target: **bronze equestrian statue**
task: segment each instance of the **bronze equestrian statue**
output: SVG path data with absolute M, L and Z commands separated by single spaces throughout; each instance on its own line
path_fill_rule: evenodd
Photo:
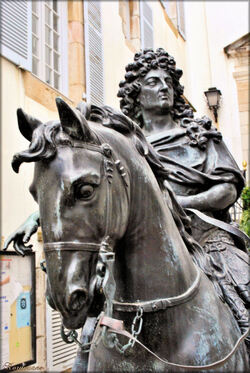
M 245 371 L 249 368 L 246 348 L 242 342 L 248 331 L 243 335 L 228 306 L 220 300 L 213 286 L 214 274 L 210 269 L 208 257 L 201 247 L 190 240 L 184 228 L 185 214 L 165 182 L 168 171 L 161 163 L 157 153 L 147 142 L 139 126 L 120 113 L 106 107 L 102 108 L 82 104 L 76 109 L 71 108 L 59 97 L 57 103 L 60 120 L 51 121 L 44 124 L 18 109 L 18 121 L 20 132 L 31 142 L 28 149 L 15 155 L 11 164 L 16 173 L 23 162 L 35 162 L 34 178 L 29 190 L 39 206 L 44 245 L 48 286 L 48 298 L 50 305 L 61 313 L 63 325 L 73 331 L 66 334 L 62 328 L 64 340 L 70 342 L 77 338 L 74 330 L 84 326 L 87 317 L 99 317 L 92 340 L 88 343 L 81 345 L 82 351 L 89 349 L 88 371 L 94 372 L 191 371 Z M 99 309 L 104 309 L 99 316 Z
M 45 246 L 49 304 L 62 313 L 65 326 L 74 330 L 83 325 L 88 315 L 86 329 L 92 329 L 90 320 L 97 316 L 103 305 L 103 292 L 106 298 L 105 315 L 100 318 L 91 347 L 89 370 L 99 371 L 166 371 L 181 368 L 188 370 L 207 369 L 211 371 L 246 370 L 247 360 L 243 345 L 238 347 L 236 342 L 241 340 L 239 330 L 231 318 L 229 309 L 221 301 L 215 293 L 212 281 L 221 298 L 226 300 L 233 311 L 245 337 L 247 326 L 245 308 L 239 295 L 246 295 L 245 288 L 235 281 L 235 274 L 225 258 L 238 253 L 237 248 L 232 248 L 232 235 L 225 240 L 226 232 L 210 227 L 203 230 L 201 237 L 211 237 L 203 242 L 197 234 L 195 238 L 205 247 L 205 252 L 190 236 L 192 225 L 182 209 L 177 203 L 169 184 L 173 186 L 183 207 L 192 207 L 209 213 L 212 209 L 200 208 L 196 205 L 185 205 L 185 189 L 190 182 L 188 196 L 196 196 L 198 191 L 207 192 L 205 182 L 212 187 L 232 183 L 240 193 L 243 184 L 240 173 L 232 159 L 225 172 L 220 164 L 211 166 L 208 150 L 213 146 L 228 152 L 208 119 L 194 120 L 191 116 L 189 108 L 181 100 L 180 72 L 165 51 L 159 50 L 155 53 L 148 51 L 135 56 L 136 68 L 129 64 L 125 82 L 121 82 L 122 110 L 128 110 L 128 103 L 136 102 L 135 117 L 130 116 L 139 122 L 142 118 L 157 153 L 147 143 L 139 128 L 125 117 L 109 108 L 79 105 L 78 110 L 71 109 L 61 100 L 57 100 L 61 123 L 57 121 L 44 124 L 19 110 L 18 115 L 20 132 L 31 141 L 30 149 L 14 157 L 13 168 L 17 171 L 21 162 L 36 161 L 36 170 L 31 192 L 38 201 Z M 127 341 L 123 336 L 118 343 L 118 333 L 125 335 L 121 326 L 112 333 L 108 332 L 108 326 L 115 326 L 113 316 L 124 320 L 127 330 L 132 323 L 138 321 L 141 329 L 139 341 L 159 356 L 151 358 L 137 343 L 135 334 L 130 335 L 127 358 L 121 356 Z M 15 249 L 22 254 L 31 248 L 24 245 L 38 226 L 40 214 L 36 213 L 6 241 L 5 248 L 13 241 Z M 186 148 L 186 157 L 190 156 L 188 165 L 183 164 L 183 159 L 174 158 L 174 152 L 180 154 L 180 147 Z M 225 248 L 212 250 L 219 230 Z M 144 109 L 149 101 L 155 106 L 155 122 L 148 114 L 152 109 Z M 155 87 L 164 81 L 168 88 L 164 87 L 159 96 L 153 92 Z M 167 122 L 163 136 L 158 130 L 164 122 L 164 115 Z M 206 175 L 209 165 L 216 171 Z M 222 325 L 219 324 L 218 314 L 223 315 Z M 155 76 L 150 76 L 147 83 L 148 73 L 152 70 Z M 240 252 L 240 265 L 245 258 Z M 102 186 L 106 179 L 106 195 Z M 169 129 L 175 130 L 174 134 L 167 133 Z M 133 220 L 129 208 L 133 207 Z M 228 324 L 233 331 L 228 334 Z M 199 165 L 198 155 L 203 157 Z M 212 330 L 212 325 L 216 325 L 217 330 Z M 233 198 L 225 203 L 232 204 Z M 84 176 L 78 177 L 82 170 Z M 156 180 L 151 179 L 154 173 Z

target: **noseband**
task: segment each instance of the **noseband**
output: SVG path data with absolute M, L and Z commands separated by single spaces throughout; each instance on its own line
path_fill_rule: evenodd
M 61 251 L 82 251 L 99 252 L 101 245 L 102 244 L 91 243 L 85 242 L 87 243 L 81 242 L 72 242 L 69 241 L 65 242 L 55 242 L 45 243 L 44 246 L 44 251 L 47 252 L 51 252 L 56 250 Z

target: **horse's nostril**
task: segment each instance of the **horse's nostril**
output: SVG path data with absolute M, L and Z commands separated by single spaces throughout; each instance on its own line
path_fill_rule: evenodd
M 84 305 L 86 303 L 87 297 L 87 292 L 84 290 L 75 290 L 71 295 L 70 297 L 69 306 L 72 311 L 77 311 L 81 309 Z

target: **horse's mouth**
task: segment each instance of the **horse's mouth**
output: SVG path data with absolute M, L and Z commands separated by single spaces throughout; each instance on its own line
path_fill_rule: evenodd
M 61 315 L 62 322 L 65 328 L 71 330 L 75 330 L 81 328 L 82 328 L 85 323 L 86 319 L 88 315 L 88 311 L 89 307 L 88 304 L 86 304 L 78 311 L 71 311 L 73 312 L 63 310 L 59 310 L 59 311 Z
M 83 327 L 84 324 L 86 320 L 87 314 L 82 311 L 79 312 L 81 312 L 80 314 L 76 316 L 68 317 L 67 318 L 62 316 L 62 320 L 64 327 L 70 330 L 75 330 Z

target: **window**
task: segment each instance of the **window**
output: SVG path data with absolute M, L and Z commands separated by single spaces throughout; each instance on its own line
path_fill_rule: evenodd
M 92 104 L 99 105 L 104 105 L 104 79 L 103 56 L 102 26 L 101 11 L 101 3 L 98 1 L 88 1 L 84 1 L 84 20 L 85 42 L 85 50 L 86 72 L 86 85 L 87 101 Z
M 141 48 L 144 49 L 149 48 L 153 48 L 154 46 L 153 25 L 153 15 L 152 10 L 148 3 L 144 0 L 143 1 L 141 0 L 140 3 L 140 20 L 141 40 Z
M 180 33 L 184 38 L 185 40 L 185 13 L 184 11 L 185 3 L 181 1 L 177 1 L 177 18 L 178 30 Z
M 67 94 L 68 84 L 67 61 L 67 2 L 60 0 L 33 1 L 27 0 L 3 0 L 0 2 L 1 38 L 1 54 L 8 59 L 23 68 L 32 72 L 40 78 L 55 88 Z
M 166 1 L 162 1 L 164 7 L 168 16 L 171 20 L 175 27 L 177 28 L 177 10 L 176 1 L 164 0 Z
M 27 0 L 15 0 L 11 1 L 7 0 L 2 0 L 0 3 L 0 13 L 1 35 L 1 55 L 5 57 L 17 65 L 27 70 L 31 71 L 31 2 Z
M 185 2 L 180 0 L 176 1 L 168 0 L 162 0 L 161 2 L 163 5 L 168 16 L 171 20 L 173 24 L 177 29 L 184 39 L 185 39 L 185 13 L 184 9 L 185 5 Z
M 55 1 L 48 0 L 50 1 L 32 1 L 32 72 L 42 80 L 59 90 L 67 94 L 67 50 L 63 51 L 67 45 L 67 4 L 66 2 L 54 0 Z

